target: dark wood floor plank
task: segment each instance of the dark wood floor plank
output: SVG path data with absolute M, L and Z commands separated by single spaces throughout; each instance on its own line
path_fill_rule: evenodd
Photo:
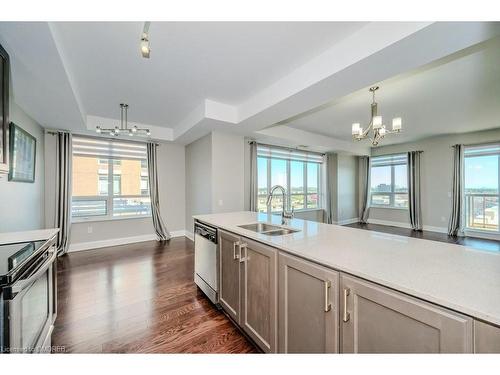
M 456 236 L 450 236 L 445 233 L 434 232 L 425 230 L 423 231 L 415 231 L 411 229 L 385 225 L 375 224 L 352 223 L 344 226 L 349 227 L 399 235 L 408 237 L 424 239 L 461 245 L 475 249 L 485 251 L 500 252 L 500 241 L 479 238 Z
M 194 253 L 192 241 L 185 238 L 176 238 L 164 244 L 153 241 L 68 254 L 58 260 L 58 317 L 55 324 L 52 340 L 54 346 L 64 347 L 66 353 L 256 353 L 256 349 L 238 330 L 221 311 L 214 306 L 195 285 L 193 281 Z

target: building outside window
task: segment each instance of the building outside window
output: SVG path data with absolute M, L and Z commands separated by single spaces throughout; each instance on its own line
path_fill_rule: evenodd
M 378 207 L 408 209 L 407 155 L 405 154 L 397 154 L 395 155 L 378 156 L 371 158 L 371 175 L 370 179 L 371 191 L 371 206 Z
M 72 217 L 74 221 L 94 219 L 95 220 L 150 216 L 151 211 L 148 185 L 143 183 L 147 176 L 146 145 L 139 143 L 90 138 L 78 136 L 73 136 Z
M 258 212 L 281 212 L 283 204 L 281 194 L 275 193 L 271 207 L 267 207 L 266 202 L 268 194 L 272 186 L 277 185 L 281 185 L 286 189 L 288 202 L 291 204 L 287 209 L 293 208 L 296 211 L 311 209 L 318 209 L 322 208 L 321 197 L 321 175 L 323 159 L 322 154 L 299 151 L 263 145 L 257 145 Z
M 499 174 L 500 162 L 500 144 L 491 144 L 487 145 L 482 145 L 465 147 L 464 154 L 464 183 L 465 217 L 465 229 L 468 230 L 486 232 L 493 234 L 499 234 L 499 216 L 498 212 L 499 202 L 500 172 Z

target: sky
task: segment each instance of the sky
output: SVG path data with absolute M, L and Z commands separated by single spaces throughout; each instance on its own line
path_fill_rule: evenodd
M 271 186 L 278 184 L 287 187 L 286 174 L 286 160 L 272 159 L 271 164 L 272 175 L 271 178 Z M 303 180 L 303 163 L 290 161 L 291 183 L 292 187 L 301 187 L 304 185 Z M 267 188 L 267 160 L 263 158 L 258 158 L 257 171 L 258 169 L 258 188 Z M 308 167 L 307 172 L 308 176 L 308 187 L 317 187 L 317 178 L 318 168 L 316 163 L 308 163 Z
M 498 163 L 499 155 L 491 155 L 489 156 L 482 156 L 465 158 L 465 187 L 470 189 L 471 188 L 475 189 L 479 188 L 498 189 Z

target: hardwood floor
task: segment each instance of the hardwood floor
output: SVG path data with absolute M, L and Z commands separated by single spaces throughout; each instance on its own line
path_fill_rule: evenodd
M 426 239 L 436 241 L 456 244 L 470 247 L 475 249 L 487 251 L 500 252 L 500 241 L 469 237 L 454 237 L 446 235 L 448 234 L 429 231 L 414 231 L 410 229 L 385 225 L 353 223 L 345 226 L 354 228 L 363 229 L 387 233 L 416 238 Z
M 193 282 L 194 262 L 193 242 L 183 237 L 172 239 L 167 245 L 152 241 L 68 254 L 58 260 L 58 313 L 52 338 L 52 345 L 62 347 L 59 351 L 74 353 L 252 353 L 258 351 L 238 330 L 225 315 L 214 307 Z

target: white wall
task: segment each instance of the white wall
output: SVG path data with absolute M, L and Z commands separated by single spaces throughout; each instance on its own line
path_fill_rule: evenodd
M 186 169 L 185 174 L 186 178 L 185 185 L 185 210 L 186 214 L 185 219 L 185 228 L 187 232 L 193 233 L 193 221 L 192 216 L 198 214 L 206 214 L 211 213 L 212 207 L 212 136 L 209 134 L 184 147 L 185 151 Z
M 36 138 L 36 150 L 35 183 L 28 183 L 8 181 L 7 174 L 0 178 L 0 232 L 6 232 L 39 229 L 44 228 L 44 176 L 45 172 L 44 167 L 44 135 L 43 128 L 14 103 L 11 95 L 10 108 L 10 120 Z
M 215 131 L 186 146 L 186 231 L 193 233 L 193 215 L 202 214 L 240 211 L 244 210 L 245 182 L 245 149 L 245 141 L 243 136 Z
M 212 209 L 213 213 L 240 211 L 244 210 L 245 171 L 244 150 L 245 142 L 244 137 L 216 131 L 212 133 Z
M 158 148 L 158 172 L 160 195 L 160 208 L 162 216 L 170 232 L 183 232 L 185 223 L 185 158 L 184 146 L 171 143 L 162 142 Z M 134 218 L 130 219 L 73 223 L 71 228 L 70 249 L 85 248 L 87 243 L 93 243 L 97 242 L 108 243 L 119 241 L 125 238 L 150 239 L 155 238 L 151 218 Z M 46 168 L 47 174 L 45 199 L 47 207 L 45 218 L 48 226 L 53 225 L 55 201 L 54 189 L 55 183 L 55 136 L 46 133 Z
M 420 141 L 395 145 L 389 145 L 372 149 L 372 156 L 418 150 L 423 151 L 421 167 L 421 188 L 422 210 L 424 229 L 445 231 L 447 227 L 451 209 L 451 195 L 453 150 L 451 145 L 458 144 L 469 144 L 496 141 L 500 141 L 500 129 L 442 136 L 430 138 Z M 409 224 L 408 210 L 404 210 L 377 208 L 370 208 L 369 219 Z

